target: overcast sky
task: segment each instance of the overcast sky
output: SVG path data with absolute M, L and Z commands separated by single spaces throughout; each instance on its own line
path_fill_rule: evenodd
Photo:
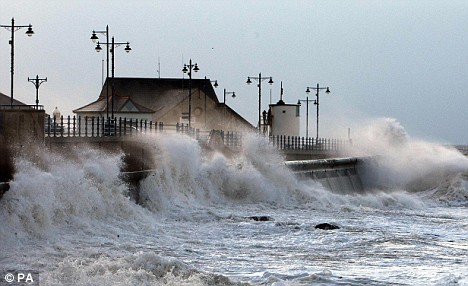
M 258 91 L 256 84 L 246 85 L 247 76 L 272 76 L 274 84 L 270 87 L 265 80 L 262 85 L 264 110 L 270 100 L 270 89 L 273 103 L 279 100 L 281 80 L 284 88 L 284 101 L 295 104 L 299 98 L 306 99 L 306 86 L 330 86 L 331 94 L 320 93 L 320 120 L 321 136 L 347 138 L 348 127 L 352 132 L 364 121 L 375 118 L 388 117 L 397 119 L 411 137 L 437 142 L 460 144 L 468 144 L 468 0 L 435 1 L 354 1 L 300 1 L 288 0 L 268 1 L 186 0 L 182 1 L 136 0 L 132 1 L 56 0 L 0 0 L 0 25 L 9 25 L 13 16 L 17 25 L 33 24 L 34 36 L 28 39 L 25 28 L 15 33 L 15 98 L 29 104 L 35 103 L 35 86 L 27 81 L 27 77 L 47 77 L 48 82 L 42 84 L 39 91 L 40 102 L 50 114 L 57 105 L 65 116 L 73 110 L 97 99 L 102 83 L 102 62 L 106 53 L 97 54 L 90 39 L 92 30 L 103 30 L 109 25 L 110 34 L 118 42 L 130 41 L 132 52 L 126 55 L 123 45 L 116 50 L 116 77 L 182 77 L 183 63 L 187 63 L 190 58 L 199 65 L 200 72 L 194 75 L 200 78 L 207 77 L 218 82 L 217 97 L 222 101 L 223 88 L 236 92 L 237 97 L 228 99 L 226 103 L 256 126 L 258 112 Z M 2 28 L 0 32 L 0 92 L 10 95 L 10 32 Z M 309 118 L 310 135 L 315 137 L 315 106 L 311 104 Z M 303 134 L 305 123 L 305 108 L 303 104 L 301 121 Z

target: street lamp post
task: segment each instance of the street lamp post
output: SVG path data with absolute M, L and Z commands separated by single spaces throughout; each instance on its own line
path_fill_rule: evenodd
M 90 38 L 93 42 L 94 43 L 98 42 L 99 39 L 96 33 L 104 34 L 106 37 L 106 43 L 109 43 L 109 28 L 107 24 L 106 26 L 106 30 L 104 31 L 99 31 L 93 30 L 91 38 Z M 106 117 L 109 118 L 109 110 L 108 106 L 109 102 L 109 83 L 107 83 L 106 88 Z M 106 45 L 107 49 L 106 58 L 107 69 L 106 78 L 107 80 L 109 77 L 109 45 Z
M 223 116 L 223 128 L 226 129 L 226 99 L 226 95 L 232 95 L 232 98 L 234 98 L 236 97 L 235 92 L 226 91 L 226 89 L 224 89 L 223 96 L 224 111 Z
M 272 77 L 262 77 L 261 74 L 260 72 L 258 77 L 248 77 L 247 81 L 246 83 L 250 85 L 252 83 L 251 79 L 257 80 L 259 83 L 258 82 L 259 95 L 259 99 L 258 118 L 258 131 L 260 134 L 261 130 L 261 82 L 264 80 L 269 79 L 268 83 L 271 85 L 272 83 L 273 85 Z
M 305 97 L 307 98 L 304 100 L 299 99 L 298 102 L 299 106 L 301 103 L 302 102 L 306 102 L 306 138 L 309 138 L 308 131 L 309 114 L 309 101 L 314 102 L 314 104 L 316 104 L 316 100 L 309 100 L 309 97 Z
M 205 75 L 204 88 L 204 125 L 206 129 L 207 113 L 207 100 L 206 85 L 206 81 L 207 79 Z M 210 80 L 210 83 L 213 83 L 213 85 L 216 89 L 218 86 L 217 80 Z
M 10 31 L 11 31 L 11 38 L 9 42 L 11 46 L 11 106 L 13 106 L 14 90 L 14 32 L 22 28 L 26 28 L 27 27 L 28 29 L 25 34 L 29 36 L 30 38 L 34 33 L 33 29 L 32 31 L 32 26 L 31 24 L 27 25 L 15 25 L 14 22 L 15 24 L 14 18 L 12 18 L 11 23 L 11 25 L 0 25 L 0 27 L 2 27 Z
M 129 47 L 129 42 L 125 42 L 117 43 L 115 41 L 113 36 L 110 44 L 109 42 L 104 43 L 100 43 L 98 40 L 95 50 L 99 53 L 102 49 L 100 45 L 100 44 L 111 45 L 110 52 L 112 55 L 111 61 L 112 63 L 112 71 L 111 80 L 112 84 L 111 113 L 111 117 L 113 120 L 114 116 L 114 104 L 115 90 L 114 86 L 115 64 L 115 48 L 121 45 L 126 45 L 125 49 L 124 49 L 127 54 L 131 51 L 130 45 Z
M 329 87 L 324 88 L 319 87 L 319 86 L 318 82 L 316 87 L 307 87 L 306 92 L 308 94 L 310 93 L 310 89 L 312 89 L 316 90 L 316 99 L 314 103 L 316 106 L 317 113 L 316 118 L 317 122 L 316 131 L 316 138 L 318 141 L 319 135 L 319 91 L 325 89 L 327 90 L 325 91 L 328 95 L 330 92 Z
M 37 75 L 36 74 L 36 78 L 31 78 L 31 80 L 28 76 L 28 82 L 32 82 L 35 86 L 36 90 L 36 110 L 38 110 L 39 99 L 38 92 L 40 86 L 43 82 L 47 82 L 47 77 L 42 79 Z
M 191 124 L 191 97 L 192 79 L 192 69 L 194 72 L 198 72 L 199 70 L 197 63 L 193 64 L 191 58 L 188 65 L 184 64 L 184 67 L 182 71 L 185 73 L 188 73 L 189 79 L 189 112 L 188 116 L 189 122 L 189 130 L 190 132 Z

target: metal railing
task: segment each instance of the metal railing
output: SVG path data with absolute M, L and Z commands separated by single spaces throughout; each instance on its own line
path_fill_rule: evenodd
M 317 138 L 304 137 L 279 135 L 280 136 L 270 136 L 270 143 L 274 146 L 281 150 L 292 150 L 315 151 L 333 151 L 342 150 L 351 145 L 350 141 L 348 140 Z
M 44 110 L 44 106 L 42 105 L 0 105 L 0 110 Z
M 193 128 L 188 128 L 188 126 L 183 124 L 167 125 L 161 122 L 157 122 L 128 118 L 116 118 L 112 119 L 103 117 L 71 116 L 56 118 L 48 115 L 45 120 L 45 137 L 98 137 L 125 136 L 140 135 L 149 133 L 168 132 L 176 132 L 196 136 L 200 132 Z
M 134 136 L 145 134 L 162 133 L 160 132 L 185 134 L 190 136 L 201 142 L 208 142 L 211 136 L 217 130 L 205 131 L 200 131 L 199 129 L 189 128 L 188 124 L 181 124 L 169 125 L 162 122 L 156 122 L 139 119 L 123 118 L 114 118 L 79 116 L 70 116 L 58 118 L 47 116 L 45 120 L 45 136 L 50 138 L 57 137 L 111 137 Z M 310 138 L 294 136 L 269 136 L 269 143 L 281 150 L 314 151 L 332 151 L 343 150 L 352 144 L 349 140 L 330 139 L 320 138 Z M 226 147 L 241 147 L 243 138 L 242 133 L 229 131 L 219 131 Z

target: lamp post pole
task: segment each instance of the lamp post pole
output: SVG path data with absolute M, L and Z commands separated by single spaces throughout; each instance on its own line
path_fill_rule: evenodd
M 129 42 L 118 42 L 116 43 L 114 38 L 113 36 L 111 42 L 101 43 L 98 41 L 95 49 L 98 53 L 99 52 L 103 49 L 100 47 L 100 44 L 104 44 L 107 46 L 111 45 L 110 52 L 112 55 L 111 61 L 112 63 L 112 74 L 111 79 L 112 85 L 111 106 L 111 117 L 113 120 L 114 116 L 114 103 L 115 91 L 114 84 L 115 64 L 115 48 L 121 45 L 126 45 L 125 49 L 124 49 L 126 53 L 130 53 L 131 49 L 129 45 Z M 107 98 L 107 105 L 109 100 Z M 107 107 L 107 111 L 108 113 L 108 109 Z
M 31 80 L 28 76 L 28 82 L 32 82 L 35 86 L 36 90 L 36 110 L 38 110 L 39 99 L 38 92 L 40 86 L 43 82 L 47 82 L 47 77 L 42 79 L 41 80 L 37 74 L 36 77 L 37 78 L 31 78 Z
M 232 95 L 232 98 L 234 98 L 236 97 L 235 92 L 230 92 L 225 90 L 227 89 L 224 89 L 223 96 L 224 111 L 223 116 L 223 128 L 226 129 L 226 99 L 226 95 Z
M 207 79 L 205 75 L 204 88 L 204 126 L 206 129 L 207 113 L 207 100 L 206 85 L 206 81 Z M 214 83 L 213 85 L 216 89 L 218 86 L 217 80 L 210 80 L 210 84 L 213 83 Z
M 319 135 L 319 91 L 322 90 L 326 89 L 325 93 L 326 92 L 328 95 L 330 92 L 329 87 L 324 88 L 324 87 L 321 88 L 317 82 L 317 86 L 315 87 L 307 87 L 306 92 L 307 94 L 310 93 L 310 89 L 312 89 L 316 90 L 316 99 L 314 103 L 316 106 L 317 113 L 316 118 L 317 122 L 316 131 L 316 138 L 318 141 Z
M 268 82 L 270 85 L 273 84 L 272 77 L 262 77 L 260 72 L 258 77 L 248 77 L 246 84 L 252 84 L 251 79 L 257 80 L 258 82 L 259 98 L 258 103 L 259 101 L 258 114 L 258 131 L 260 134 L 261 130 L 261 82 L 264 80 L 269 79 L 269 82 Z
M 199 70 L 197 63 L 193 64 L 191 58 L 188 65 L 184 64 L 184 67 L 182 71 L 185 73 L 188 73 L 189 79 L 189 110 L 188 114 L 189 124 L 189 133 L 191 130 L 191 98 L 192 80 L 192 70 L 196 72 L 200 71 Z
M 10 93 L 11 99 L 11 106 L 13 106 L 14 90 L 14 32 L 22 28 L 28 28 L 27 32 L 26 30 L 26 36 L 27 34 L 30 38 L 34 33 L 33 29 L 32 31 L 32 26 L 31 24 L 27 25 L 15 25 L 15 22 L 13 17 L 11 20 L 11 25 L 0 25 L 0 27 L 2 27 L 10 31 L 11 31 L 11 38 L 9 42 L 11 46 L 11 89 Z
M 95 43 L 97 42 L 99 38 L 96 34 L 96 33 L 100 33 L 105 35 L 106 37 L 106 43 L 109 43 L 109 28 L 107 24 L 106 26 L 106 30 L 104 31 L 99 31 L 93 30 L 92 35 L 90 39 Z M 109 117 L 109 83 L 107 83 L 106 88 L 106 114 L 107 120 Z M 109 45 L 106 45 L 107 52 L 106 55 L 106 62 L 107 66 L 106 81 L 109 77 Z
M 298 103 L 300 106 L 301 102 L 306 102 L 306 138 L 309 138 L 308 132 L 309 112 L 309 101 L 314 102 L 314 104 L 316 104 L 316 100 L 309 100 L 309 99 L 308 95 L 305 100 L 298 99 Z

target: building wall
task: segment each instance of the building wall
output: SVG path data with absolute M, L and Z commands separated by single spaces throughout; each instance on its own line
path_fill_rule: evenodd
M 211 129 L 230 131 L 241 131 L 250 130 L 251 126 L 247 124 L 227 107 L 226 108 L 226 113 L 224 113 L 224 105 L 216 102 L 206 95 L 199 89 L 194 89 L 192 92 L 192 118 L 191 123 L 192 127 L 203 130 L 213 130 Z M 189 100 L 188 96 L 171 110 L 163 116 L 156 120 L 168 124 L 172 124 L 181 123 L 188 124 L 188 119 L 182 119 L 182 113 L 188 113 L 189 107 Z
M 281 105 L 270 105 L 271 115 L 271 135 L 274 136 L 280 135 L 293 136 L 299 136 L 299 126 L 300 126 L 298 110 L 297 111 L 298 105 L 292 105 L 285 104 Z
M 44 129 L 45 111 L 32 109 L 22 110 L 7 109 L 5 110 L 0 110 L 0 144 L 23 145 L 30 143 L 43 142 L 44 138 Z
M 251 130 L 252 126 L 241 117 L 229 108 L 226 108 L 226 113 L 224 113 L 224 105 L 219 103 L 216 99 L 211 96 L 204 93 L 202 89 L 196 87 L 192 89 L 191 105 L 192 117 L 191 124 L 193 128 L 204 130 L 213 130 L 238 131 Z M 151 102 L 151 94 L 145 97 L 146 102 L 140 102 L 133 98 L 136 103 L 155 110 L 154 114 L 144 113 L 114 112 L 115 117 L 121 117 L 158 122 L 162 122 L 166 125 L 174 125 L 178 123 L 188 124 L 188 118 L 183 119 L 183 112 L 188 116 L 189 106 L 189 94 L 188 89 L 182 89 L 174 88 L 165 91 L 162 95 L 164 100 L 158 99 L 158 106 L 154 106 L 156 101 Z M 78 112 L 77 115 L 90 117 L 95 116 L 101 116 L 106 117 L 106 112 Z

